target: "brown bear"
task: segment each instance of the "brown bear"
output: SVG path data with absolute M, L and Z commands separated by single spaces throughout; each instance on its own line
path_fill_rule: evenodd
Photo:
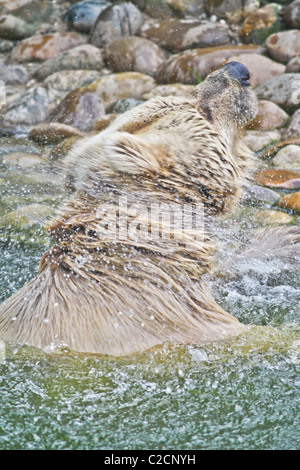
M 82 139 L 71 151 L 65 161 L 68 183 L 74 190 L 56 218 L 49 225 L 49 232 L 57 243 L 43 255 L 40 265 L 39 275 L 0 305 L 0 339 L 34 346 L 40 348 L 65 346 L 75 351 L 121 356 L 143 351 L 166 342 L 183 343 L 201 343 L 219 339 L 241 332 L 246 327 L 219 306 L 213 299 L 201 276 L 210 269 L 215 249 L 214 243 L 206 231 L 206 222 L 215 215 L 231 210 L 238 200 L 251 158 L 251 153 L 242 140 L 241 134 L 244 125 L 256 116 L 257 104 L 255 93 L 248 84 L 249 72 L 241 63 L 230 62 L 213 72 L 188 95 L 181 97 L 160 97 L 154 98 L 121 115 L 99 134 Z

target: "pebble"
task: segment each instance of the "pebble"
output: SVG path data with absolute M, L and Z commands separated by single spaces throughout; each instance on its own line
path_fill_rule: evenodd
M 230 41 L 229 29 L 227 25 L 211 22 L 202 22 L 196 19 L 189 19 L 169 18 L 158 21 L 146 22 L 142 27 L 140 33 L 142 36 L 173 52 L 178 52 L 187 49 L 194 48 L 215 46 L 228 44 Z
M 64 14 L 63 19 L 67 25 L 69 29 L 74 29 L 81 32 L 89 33 L 93 25 L 102 11 L 106 8 L 112 4 L 107 1 L 85 1 L 87 0 L 77 2 L 68 9 Z
M 102 11 L 94 24 L 90 34 L 89 42 L 97 47 L 101 47 L 105 46 L 115 39 L 126 36 L 133 36 L 137 34 L 143 22 L 143 15 L 136 6 L 129 2 L 121 2 L 111 6 Z
M 6 63 L 3 59 L 0 59 L 0 80 L 4 81 L 6 85 L 17 84 L 24 84 L 28 81 L 29 77 L 27 70 L 23 65 L 19 64 L 10 64 Z
M 15 210 L 9 212 L 4 215 L 0 218 L 0 227 L 27 230 L 31 228 L 36 225 L 42 226 L 47 218 L 53 214 L 53 210 L 49 205 L 34 203 L 36 204 L 25 205 Z
M 2 164 L 10 168 L 14 167 L 18 167 L 22 169 L 31 168 L 32 168 L 45 162 L 45 160 L 41 156 L 30 153 L 20 152 L 17 152 L 13 153 L 9 153 L 4 156 L 2 160 Z
M 13 15 L 7 14 L 9 15 L 4 15 L 0 16 L 0 37 L 10 40 L 17 40 L 24 39 L 31 36 L 35 34 L 37 25 L 30 23 L 29 24 L 22 19 L 17 17 Z
M 199 79 L 203 79 L 206 75 L 214 70 L 223 63 L 227 59 L 240 53 L 251 53 L 256 52 L 260 49 L 256 46 L 236 46 L 228 47 L 224 46 L 205 48 L 198 48 L 184 51 L 173 55 L 163 64 L 159 67 L 155 76 L 156 80 L 160 83 L 175 83 L 194 84 L 198 83 Z
M 284 138 L 286 139 L 300 137 L 300 108 L 293 113 L 293 114 L 288 125 L 284 134 Z
M 255 152 L 259 151 L 268 146 L 280 140 L 281 136 L 280 132 L 276 130 L 268 131 L 253 130 L 249 130 L 245 132 L 245 141 L 249 148 Z
M 165 53 L 153 42 L 147 39 L 134 36 L 127 36 L 129 37 L 118 38 L 109 43 L 105 50 L 105 60 L 108 67 L 114 72 L 119 72 L 132 71 L 144 73 L 153 76 L 158 68 L 166 59 Z
M 246 43 L 252 43 L 263 44 L 269 35 L 276 32 L 280 31 L 281 27 L 281 19 L 280 14 L 282 7 L 275 3 L 270 3 L 261 8 L 258 9 L 247 16 L 244 21 L 241 28 L 240 33 L 242 40 Z
M 282 197 L 278 202 L 277 205 L 282 208 L 290 210 L 294 211 L 292 212 L 300 213 L 300 192 L 295 192 L 293 193 L 287 194 Z
M 84 43 L 86 39 L 74 32 L 68 32 L 66 33 L 57 33 L 36 35 L 21 41 L 12 49 L 10 56 L 10 60 L 18 63 L 32 61 L 41 61 L 46 60 L 65 50 L 67 50 Z
M 279 200 L 280 196 L 277 191 L 261 186 L 254 184 L 249 184 L 244 187 L 242 199 L 242 203 L 249 205 L 265 205 L 272 206 Z
M 83 44 L 57 54 L 51 57 L 40 65 L 35 71 L 33 75 L 35 79 L 42 81 L 49 75 L 64 70 L 75 70 L 79 69 L 96 70 L 100 71 L 104 67 L 102 52 L 100 49 L 90 44 Z
M 300 146 L 298 145 L 290 144 L 279 150 L 276 155 L 272 160 L 272 165 L 276 167 L 288 169 L 300 169 Z
M 284 19 L 287 24 L 290 28 L 300 28 L 300 0 L 295 0 L 286 7 L 284 14 Z
M 44 84 L 50 85 L 53 89 L 67 93 L 68 93 L 77 88 L 85 86 L 100 79 L 102 75 L 101 72 L 94 70 L 62 70 L 64 71 L 56 72 L 50 75 L 44 80 Z
M 230 57 L 226 62 L 232 61 L 236 61 L 241 63 L 247 67 L 250 73 L 250 78 L 249 82 L 254 88 L 262 84 L 268 80 L 273 77 L 281 74 L 285 72 L 286 68 L 285 64 L 278 63 L 271 59 L 267 57 L 257 53 L 246 53 Z
M 259 171 L 255 173 L 254 178 L 256 182 L 264 186 L 272 187 L 277 188 L 281 188 L 283 183 L 284 184 L 283 188 L 286 188 L 286 184 L 288 181 L 300 178 L 300 172 L 284 169 L 265 169 Z
M 286 66 L 286 72 L 300 72 L 300 55 L 297 56 L 290 59 Z
M 289 113 L 294 111 L 299 108 L 300 98 L 300 73 L 283 73 L 272 78 L 268 80 L 264 83 L 255 89 L 258 99 L 268 100 L 273 102 L 282 108 Z
M 287 63 L 291 59 L 296 56 L 300 54 L 300 30 L 293 29 L 295 30 L 288 30 L 272 34 L 267 38 L 266 43 L 266 47 L 270 55 L 273 59 L 283 63 Z
M 258 211 L 254 216 L 257 221 L 264 225 L 273 225 L 288 224 L 294 221 L 294 217 L 284 212 L 277 210 L 261 210 L 263 211 Z
M 235 23 L 237 23 L 254 11 L 259 7 L 259 0 L 243 0 L 243 3 L 239 0 L 205 0 L 205 8 L 209 15 L 217 15 L 217 18 L 224 18 Z
M 260 131 L 272 130 L 281 128 L 286 125 L 289 119 L 289 115 L 277 105 L 271 101 L 263 100 L 259 100 L 258 105 L 258 112 L 255 118 L 248 124 L 247 129 L 254 130 L 262 130 Z

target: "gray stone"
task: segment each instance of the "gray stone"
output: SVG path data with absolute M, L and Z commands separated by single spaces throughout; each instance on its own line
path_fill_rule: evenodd
M 296 145 L 290 144 L 279 150 L 276 155 L 272 160 L 272 165 L 279 168 L 290 169 L 300 169 L 300 146 Z
M 244 188 L 242 199 L 242 203 L 248 205 L 260 205 L 271 206 L 275 205 L 280 198 L 280 194 L 268 188 L 267 188 L 253 184 L 250 184 Z
M 255 89 L 258 98 L 261 99 L 273 101 L 276 104 L 281 107 L 288 112 L 292 112 L 299 108 L 300 98 L 300 73 L 284 73 L 273 78 L 267 81 Z
M 107 1 L 87 1 L 83 1 L 77 2 L 68 9 L 65 14 L 63 18 L 69 29 L 74 29 L 81 32 L 89 33 L 93 25 L 102 11 L 111 5 L 111 3 Z
M 4 60 L 0 59 L 0 80 L 5 82 L 4 83 L 7 85 L 18 84 L 24 84 L 27 82 L 28 78 L 28 74 L 27 70 L 23 65 L 15 64 L 7 64 Z
M 299 109 L 295 111 L 295 112 L 291 117 L 291 119 L 287 128 L 285 132 L 284 137 L 286 139 L 298 137 L 300 137 L 300 109 Z
M 292 28 L 300 28 L 300 0 L 296 0 L 291 3 L 287 7 L 284 13 L 284 19 L 288 26 Z

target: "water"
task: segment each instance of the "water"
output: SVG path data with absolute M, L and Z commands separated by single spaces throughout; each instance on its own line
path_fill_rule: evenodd
M 299 388 L 300 340 L 299 317 L 300 296 L 298 264 L 285 259 L 255 260 L 239 260 L 234 264 L 225 248 L 224 253 L 235 267 L 230 274 L 208 277 L 216 298 L 226 309 L 247 324 L 256 324 L 246 334 L 235 339 L 203 346 L 174 347 L 165 345 L 147 353 L 120 360 L 92 355 L 75 354 L 65 351 L 54 355 L 26 347 L 6 346 L 6 354 L 0 358 L 0 450 L 23 449 L 67 450 L 84 449 L 165 449 L 206 449 L 298 449 L 300 440 L 299 423 Z M 40 258 L 46 249 L 44 243 L 26 243 L 18 237 L 7 238 L 3 233 L 0 239 L 0 300 L 2 301 L 36 274 Z M 12 191 L 13 185 L 5 184 L 2 190 L 3 197 Z M 232 239 L 234 229 L 231 223 L 231 234 L 226 229 L 227 241 Z

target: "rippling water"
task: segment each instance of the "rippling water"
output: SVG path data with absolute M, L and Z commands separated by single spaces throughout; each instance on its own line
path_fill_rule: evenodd
M 236 264 L 235 275 L 208 278 L 217 299 L 226 309 L 247 324 L 257 324 L 244 335 L 236 339 L 203 346 L 170 347 L 164 346 L 142 355 L 120 360 L 90 355 L 72 354 L 67 351 L 55 355 L 24 347 L 7 346 L 0 363 L 0 449 L 253 449 L 299 449 L 299 381 L 300 341 L 299 317 L 300 295 L 298 265 L 274 258 L 269 260 L 245 260 Z M 39 245 L 25 245 L 14 240 L 9 242 L 2 236 L 0 243 L 0 300 L 2 301 L 36 274 L 39 261 L 46 247 Z

